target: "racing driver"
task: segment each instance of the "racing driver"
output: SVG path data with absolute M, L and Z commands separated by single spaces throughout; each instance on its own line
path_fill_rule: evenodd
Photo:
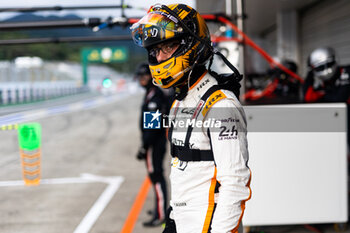
M 241 221 L 245 207 L 245 202 L 251 197 L 250 182 L 251 173 L 248 164 L 248 157 L 246 123 L 245 115 L 238 99 L 240 86 L 238 74 L 227 77 L 210 70 L 213 55 L 219 53 L 213 50 L 210 40 L 210 35 L 206 24 L 201 16 L 191 7 L 183 4 L 172 4 L 167 6 L 163 5 L 156 5 L 150 8 L 149 13 L 131 27 L 133 38 L 136 44 L 147 49 L 150 69 L 152 74 L 153 84 L 165 88 L 175 87 L 176 96 L 169 115 L 171 123 L 168 134 L 171 146 L 172 164 L 170 177 L 171 185 L 171 201 L 165 228 L 163 233 L 195 233 L 206 232 L 217 233 L 242 232 Z M 190 124 L 183 126 L 179 121 L 190 122 L 186 120 L 202 121 L 211 120 L 215 122 L 214 126 L 207 124 Z M 209 68 L 205 67 L 209 60 Z

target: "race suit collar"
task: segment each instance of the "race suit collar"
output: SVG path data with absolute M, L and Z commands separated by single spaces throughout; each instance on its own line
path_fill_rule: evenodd
M 201 77 L 194 85 L 190 87 L 190 89 L 187 94 L 186 99 L 192 98 L 196 102 L 200 100 L 200 99 L 208 89 L 214 85 L 216 85 L 218 84 L 216 79 L 213 77 L 207 72 L 201 76 Z
M 203 74 L 196 80 L 198 81 L 196 81 L 190 86 L 189 90 L 193 89 L 203 78 L 207 73 L 209 71 L 205 70 Z

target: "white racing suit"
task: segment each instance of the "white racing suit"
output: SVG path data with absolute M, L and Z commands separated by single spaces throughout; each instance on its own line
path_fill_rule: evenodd
M 248 153 L 246 133 L 246 121 L 244 112 L 238 100 L 231 91 L 220 89 L 207 91 L 219 83 L 208 73 L 204 73 L 195 84 L 189 88 L 187 95 L 182 101 L 175 100 L 169 113 L 172 126 L 169 130 L 169 139 L 171 143 L 172 164 L 170 177 L 171 183 L 171 202 L 172 210 L 170 217 L 175 221 L 177 233 L 198 233 L 207 232 L 216 233 L 241 232 L 240 224 L 245 208 L 245 201 L 251 197 L 251 191 L 249 186 L 251 174 L 248 165 Z M 204 124 L 195 124 L 191 133 L 184 120 L 185 126 L 179 123 L 185 119 L 196 119 Z M 206 120 L 210 123 L 205 125 Z M 212 122 L 216 122 L 214 127 Z

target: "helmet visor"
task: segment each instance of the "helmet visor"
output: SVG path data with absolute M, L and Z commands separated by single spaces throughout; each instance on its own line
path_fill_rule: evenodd
M 178 20 L 174 17 L 164 12 L 154 11 L 149 13 L 141 19 L 136 23 L 131 26 L 132 36 L 135 43 L 139 46 L 143 47 L 147 47 L 164 41 L 165 40 L 171 39 L 180 35 L 183 33 L 183 28 L 178 24 Z
M 319 65 L 313 69 L 317 72 L 320 72 L 325 70 L 329 68 L 331 68 L 335 65 L 335 61 L 330 61 L 332 62 L 328 62 L 324 64 L 320 65 Z

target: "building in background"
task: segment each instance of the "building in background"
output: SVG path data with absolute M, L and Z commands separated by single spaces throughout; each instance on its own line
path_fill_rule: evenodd
M 346 0 L 238 0 L 201 1 L 197 0 L 196 3 L 197 8 L 200 13 L 219 13 L 231 12 L 225 7 L 232 5 L 232 10 L 233 18 L 237 18 L 236 9 L 237 2 L 243 2 L 245 15 L 244 22 L 244 32 L 273 57 L 295 61 L 299 68 L 299 74 L 305 78 L 306 71 L 307 58 L 312 50 L 319 47 L 329 46 L 334 48 L 341 64 L 350 64 L 350 1 Z M 261 56 L 250 48 L 246 48 L 245 55 L 245 70 L 247 74 L 252 73 L 260 73 L 266 71 L 268 64 Z

